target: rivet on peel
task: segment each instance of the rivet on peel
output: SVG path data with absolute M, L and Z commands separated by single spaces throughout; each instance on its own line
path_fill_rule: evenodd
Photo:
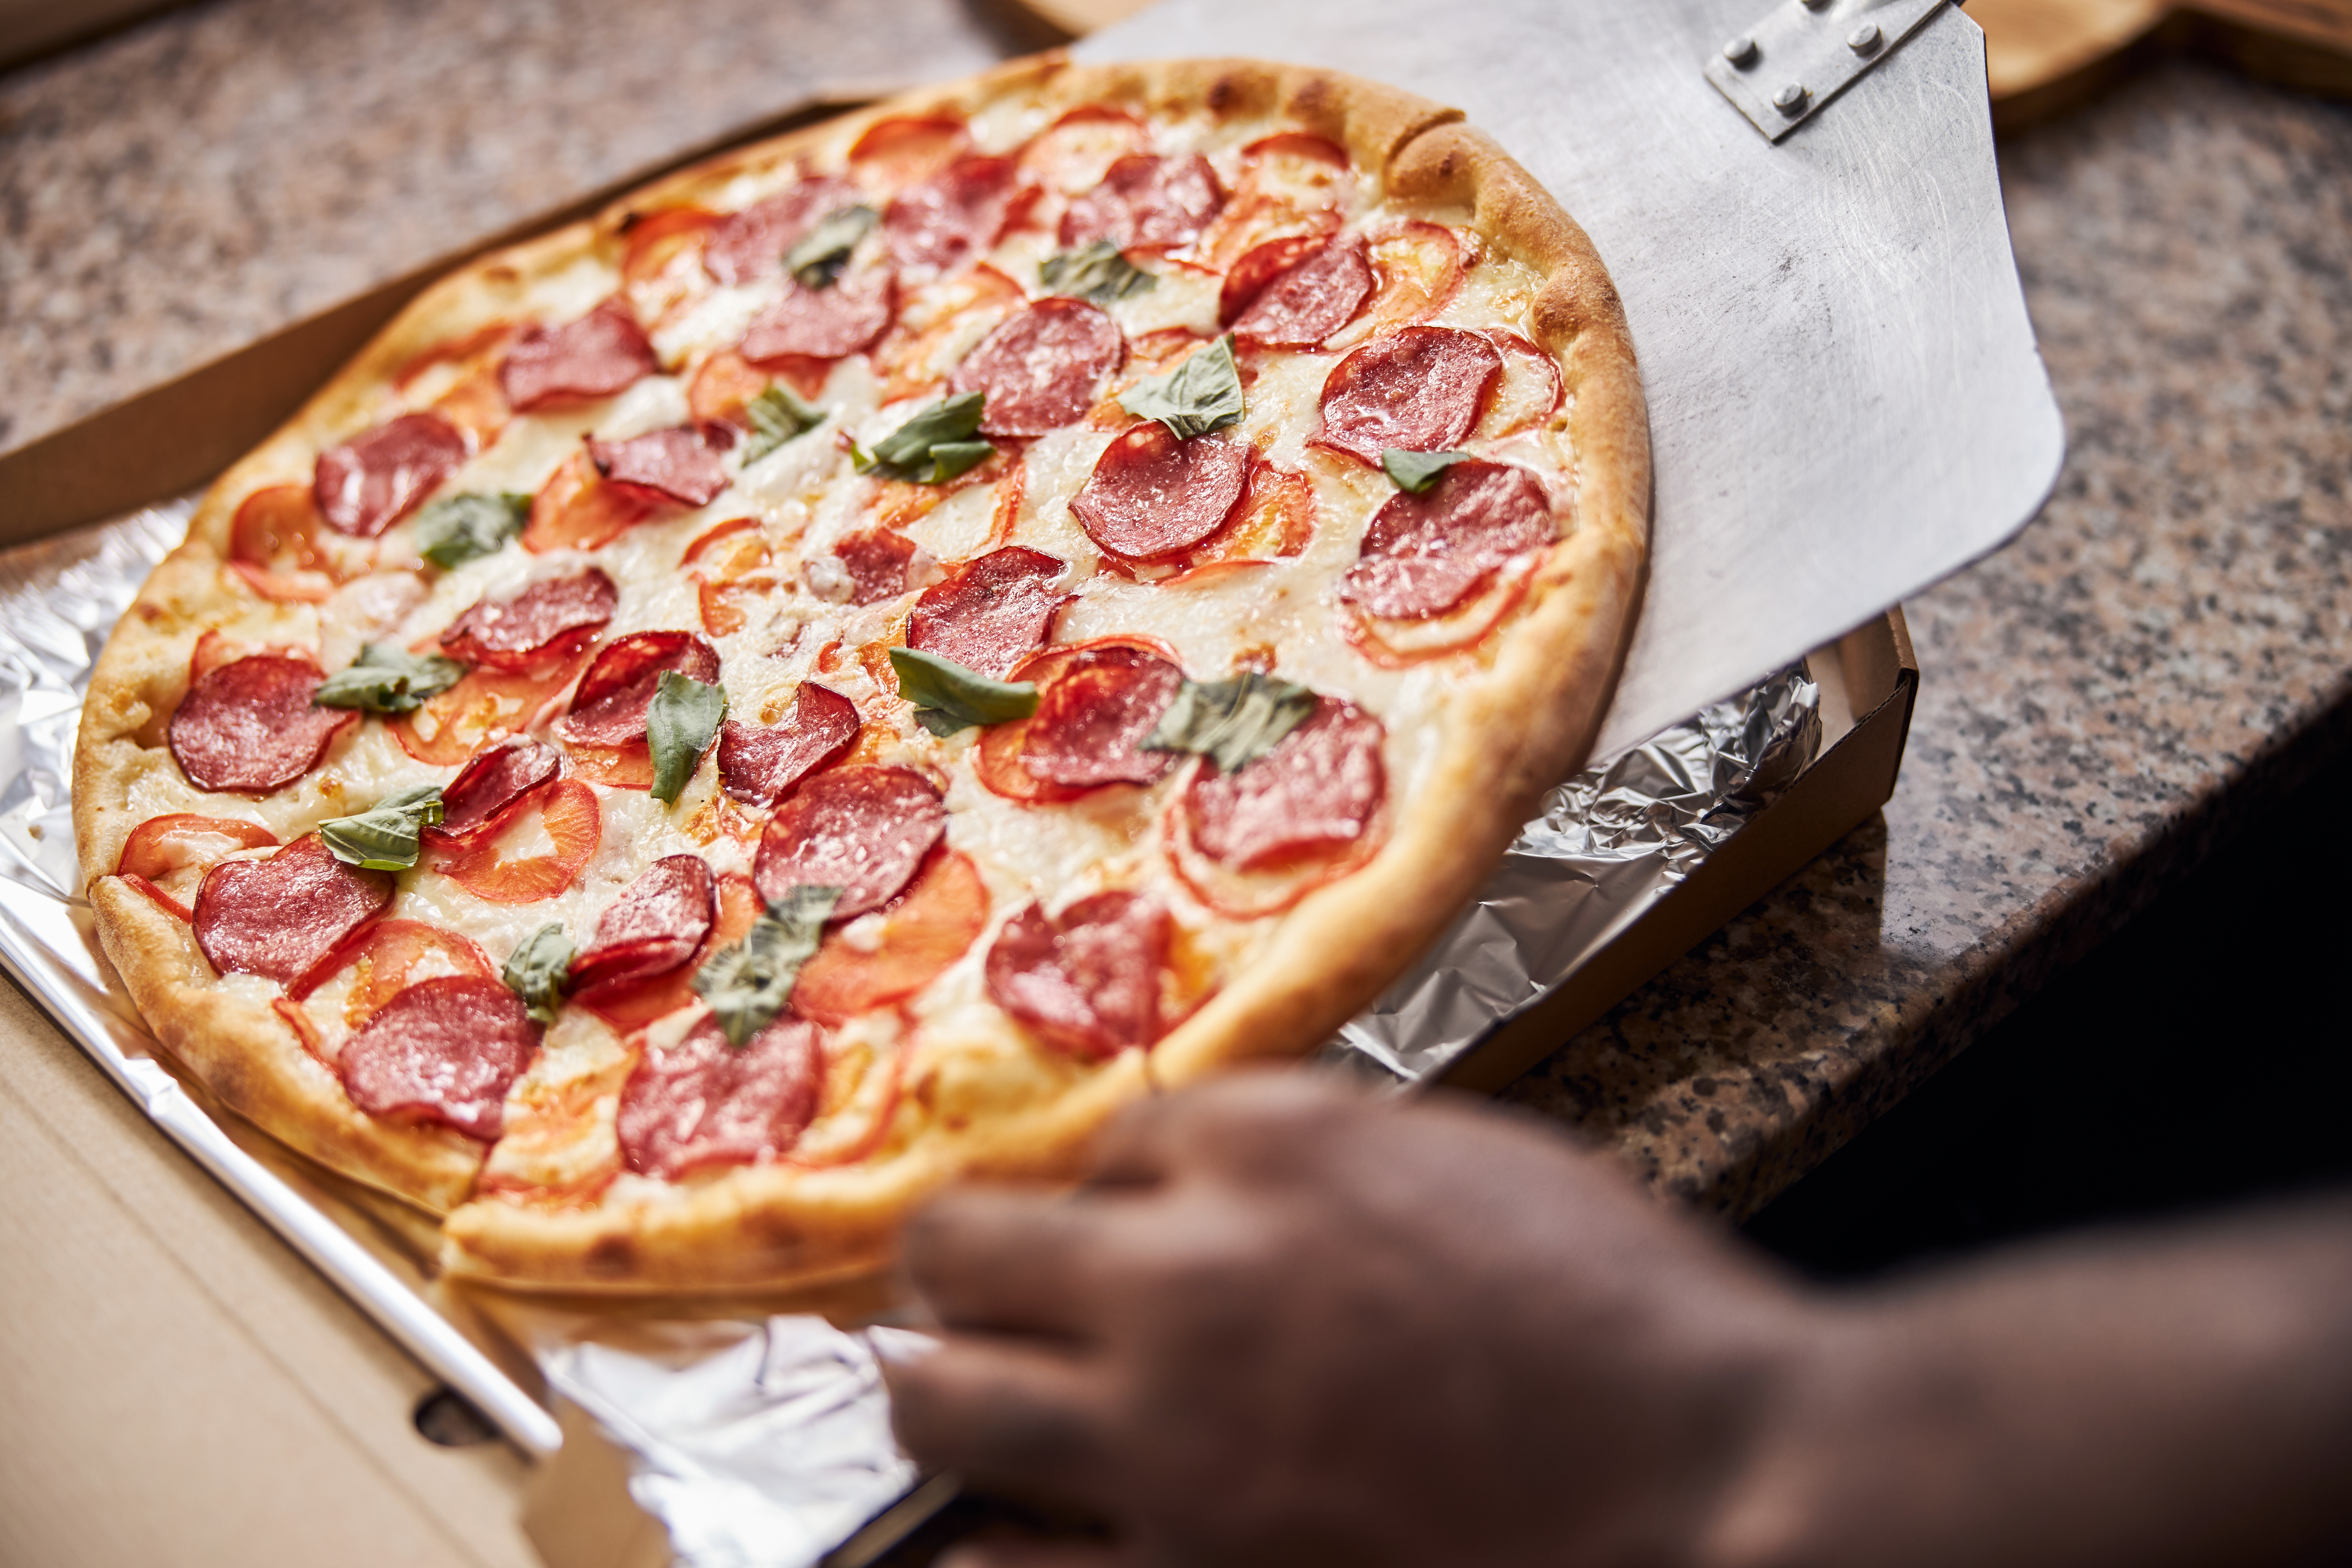
M 1757 55 L 1757 46 L 1751 37 L 1741 36 L 1731 39 L 1724 45 L 1721 52 L 1726 59 L 1736 67 L 1745 67 L 1753 62 Z
M 1865 23 L 1853 31 L 1846 39 L 1849 48 L 1858 55 L 1866 55 L 1875 50 L 1882 41 L 1882 31 L 1875 23 Z
M 1810 96 L 1807 89 L 1800 84 L 1790 83 L 1781 88 L 1773 95 L 1772 103 L 1785 114 L 1793 115 L 1801 110 Z

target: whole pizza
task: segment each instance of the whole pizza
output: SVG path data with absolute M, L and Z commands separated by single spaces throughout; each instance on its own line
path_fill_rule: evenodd
M 218 481 L 106 646 L 83 714 L 72 796 L 100 938 L 162 1042 L 220 1101 L 311 1157 L 440 1215 L 447 1268 L 562 1289 L 761 1287 L 872 1267 L 911 1204 L 961 1173 L 1059 1176 L 1118 1104 L 1241 1060 L 1311 1051 L 1437 933 L 1502 853 L 1541 791 L 1580 763 L 1607 702 L 1643 577 L 1648 480 L 1644 412 L 1618 299 L 1582 233 L 1526 174 L 1451 110 L 1360 80 L 1244 60 L 1082 68 L 1046 56 L 730 154 L 642 191 L 606 215 L 469 266 L 421 298 L 286 427 Z

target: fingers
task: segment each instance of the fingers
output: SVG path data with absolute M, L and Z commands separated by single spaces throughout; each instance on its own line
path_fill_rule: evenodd
M 1086 1543 L 1008 1541 L 970 1543 L 957 1547 L 939 1560 L 938 1568 L 1136 1568 L 1139 1561 L 1134 1554 L 1119 1547 Z
M 955 1471 L 975 1481 L 1024 1494 L 1060 1499 L 1083 1506 L 1096 1501 L 1109 1469 L 1106 1452 L 1108 1426 L 1101 1375 L 1087 1358 L 1056 1349 L 1017 1341 L 960 1334 L 919 1360 L 884 1363 L 896 1431 L 908 1452 L 929 1467 Z
M 1083 1337 L 1092 1321 L 1097 1261 L 1102 1257 L 1100 1210 L 1066 1196 L 1015 1189 L 974 1187 L 944 1193 L 912 1217 L 905 1234 L 904 1258 L 911 1280 L 943 1324 L 952 1328 L 1066 1337 Z
M 1267 1170 L 1295 1164 L 1307 1138 L 1340 1121 L 1379 1113 L 1379 1103 L 1331 1075 L 1285 1068 L 1243 1070 L 1211 1083 L 1139 1103 L 1121 1113 L 1097 1139 L 1092 1181 L 1104 1185 L 1160 1184 L 1192 1169 Z

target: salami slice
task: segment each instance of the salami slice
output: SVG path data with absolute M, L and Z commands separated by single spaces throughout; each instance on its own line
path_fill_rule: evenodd
M 443 792 L 443 822 L 424 831 L 424 837 L 437 845 L 471 847 L 498 834 L 512 808 L 532 793 L 557 778 L 562 758 L 555 749 L 521 734 L 494 743 L 470 758 Z
M 624 1162 L 632 1172 L 669 1180 L 707 1166 L 753 1163 L 789 1152 L 816 1115 L 824 1067 L 815 1026 L 797 1018 L 781 1018 L 740 1049 L 728 1044 L 716 1017 L 707 1017 L 675 1046 L 650 1045 L 631 1073 L 622 1093 L 616 1126 Z
M 1118 783 L 1146 784 L 1156 781 L 1175 763 L 1174 753 L 1139 749 L 1181 687 L 1183 674 L 1176 666 L 1147 651 L 1123 645 L 1089 649 L 1078 655 L 1041 695 L 1038 709 L 1029 724 L 1021 758 L 1023 768 L 1049 784 L 1079 789 Z
M 734 444 L 734 426 L 715 421 L 699 425 L 672 427 L 621 441 L 589 440 L 586 449 L 600 476 L 613 482 L 646 490 L 680 504 L 694 507 L 706 506 L 726 489 L 729 483 L 720 455 Z
M 712 228 L 703 252 L 703 267 L 714 279 L 728 286 L 752 282 L 781 269 L 784 256 L 824 217 L 859 200 L 856 188 L 845 180 L 827 176 L 807 179 L 780 194 L 724 217 Z
M 585 315 L 558 328 L 534 328 L 519 341 L 499 364 L 499 385 L 509 404 L 518 411 L 528 411 L 559 398 L 594 399 L 616 395 L 659 367 L 653 347 L 625 300 L 614 296 Z
M 544 580 L 505 600 L 482 599 L 463 613 L 438 639 L 444 652 L 469 663 L 520 671 L 569 653 L 574 646 L 609 622 L 617 605 L 617 588 L 609 575 L 592 566 L 571 576 Z
M 1253 870 L 1347 847 L 1365 833 L 1386 792 L 1381 726 L 1377 720 L 1344 702 L 1325 697 L 1315 711 L 1270 752 L 1230 776 L 1203 764 L 1186 792 L 1184 806 L 1194 842 L 1208 858 L 1234 870 Z
M 847 697 L 812 682 L 804 682 L 798 689 L 792 708 L 777 725 L 759 727 L 730 720 L 722 728 L 718 756 L 723 787 L 736 799 L 758 805 L 772 805 L 810 774 L 840 759 L 856 741 L 860 726 L 856 709 Z
M 1080 300 L 1057 297 L 1034 301 L 997 326 L 959 366 L 950 381 L 954 393 L 979 391 L 985 395 L 981 427 L 983 435 L 1034 437 L 1077 422 L 1099 398 L 1105 381 L 1123 362 L 1126 344 L 1118 328 L 1101 310 Z
M 868 348 L 890 324 L 895 310 L 896 279 L 890 268 L 878 267 L 850 273 L 831 287 L 813 289 L 793 281 L 782 296 L 752 321 L 738 350 L 745 360 L 761 364 L 791 356 L 821 360 L 839 358 Z
M 1058 238 L 1064 247 L 1074 247 L 1099 238 L 1123 249 L 1135 247 L 1178 248 L 1196 241 L 1225 205 L 1225 194 L 1206 159 L 1195 153 L 1166 158 L 1130 153 L 1113 162 L 1097 186 L 1073 200 L 1062 219 Z
M 599 920 L 590 948 L 573 960 L 570 973 L 573 994 L 583 999 L 677 969 L 690 958 L 710 931 L 717 910 L 715 880 L 707 864 L 697 855 L 682 854 L 658 859 L 621 893 Z
M 717 682 L 721 666 L 718 653 L 701 636 L 683 631 L 651 631 L 617 637 L 598 653 L 581 679 L 569 713 L 558 723 L 564 739 L 586 745 L 619 746 L 646 739 L 647 710 L 663 673 L 674 670 L 706 685 Z
M 1533 474 L 1513 466 L 1466 460 L 1448 468 L 1424 495 L 1400 491 L 1381 505 L 1367 528 L 1358 563 L 1341 582 L 1340 595 L 1374 616 L 1419 619 L 1444 614 L 1468 597 L 1500 566 L 1516 555 L 1549 542 L 1558 534 L 1543 489 Z
M 902 890 L 944 831 L 947 812 L 939 792 L 921 775 L 899 767 L 860 765 L 836 768 L 812 777 L 775 811 L 763 835 L 753 872 L 761 895 L 772 904 L 799 886 L 832 886 L 843 889 L 831 918 L 842 921 L 880 907 Z
M 469 455 L 464 434 L 436 415 L 405 414 L 320 454 L 314 468 L 313 494 L 320 518 L 338 531 L 360 537 L 374 538 L 422 503 Z
M 264 653 L 216 666 L 198 678 L 180 702 L 166 730 L 170 748 L 189 780 L 203 789 L 265 795 L 296 781 L 316 767 L 335 738 L 362 721 L 356 710 L 316 708 L 311 700 L 325 676 L 309 659 Z
M 1337 236 L 1294 260 L 1286 261 L 1229 321 L 1235 334 L 1272 348 L 1311 349 L 1355 319 L 1373 292 L 1374 281 L 1361 235 Z M 1273 250 L 1288 251 L 1293 242 L 1277 240 L 1246 254 L 1236 265 L 1221 297 L 1221 317 L 1234 302 L 1234 280 L 1242 278 L 1255 258 Z
M 1166 1030 L 1160 980 L 1171 945 L 1171 923 L 1166 910 L 1154 900 L 1129 891 L 1109 891 L 1080 900 L 1055 917 L 1034 903 L 1007 922 L 987 956 L 984 973 L 990 995 L 1005 1012 L 1048 1044 L 1083 1060 L 1100 1060 L 1155 1043 Z
M 992 679 L 1003 679 L 1021 658 L 1046 643 L 1055 616 L 1071 596 L 1056 588 L 1066 564 L 1056 558 L 1022 546 L 1007 546 L 971 561 L 919 596 L 907 626 L 906 646 L 950 658 Z
M 218 973 L 252 974 L 289 984 L 338 945 L 354 929 L 385 910 L 393 899 L 393 879 L 385 873 L 357 868 L 340 862 L 317 835 L 296 840 L 265 860 L 224 861 L 206 873 L 199 888 L 192 919 L 198 947 Z
M 514 994 L 497 979 L 446 977 L 425 981 L 398 994 L 345 1044 L 336 1063 L 352 1103 L 366 1114 L 446 1125 L 476 1140 L 493 1142 L 503 1132 L 506 1094 L 539 1048 L 541 1031 Z
M 1314 441 L 1375 465 L 1384 448 L 1437 452 L 1458 446 L 1475 425 L 1502 369 L 1500 353 L 1486 336 L 1455 329 L 1417 326 L 1370 342 L 1347 355 L 1327 378 L 1321 395 L 1321 428 Z
M 935 174 L 900 191 L 887 205 L 882 226 L 887 251 L 900 267 L 929 275 L 946 273 L 994 245 L 1005 227 L 1014 193 L 1016 164 L 1008 158 L 976 156 L 961 158 Z
M 908 537 L 887 529 L 863 531 L 838 542 L 834 552 L 847 578 L 848 602 L 862 606 L 902 596 L 909 586 L 909 572 L 918 548 Z
M 1147 420 L 1126 431 L 1107 447 L 1070 507 L 1089 537 L 1107 551 L 1129 558 L 1148 558 L 1190 548 L 1213 533 L 1232 516 L 1247 486 L 1252 459 L 1250 447 L 1219 433 L 1180 441 L 1159 420 Z

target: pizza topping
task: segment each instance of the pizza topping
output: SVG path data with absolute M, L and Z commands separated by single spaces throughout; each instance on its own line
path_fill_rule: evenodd
M 523 1005 L 528 1016 L 542 1026 L 553 1025 L 560 1011 L 575 949 L 560 923 L 550 922 L 533 932 L 516 947 L 499 973 L 501 980 Z
M 1099 304 L 1109 304 L 1152 289 L 1158 279 L 1129 261 L 1113 244 L 1096 238 L 1075 249 L 1051 255 L 1040 266 L 1040 285 L 1052 293 L 1082 299 Z
M 703 252 L 703 267 L 720 284 L 738 285 L 758 280 L 782 267 L 784 255 L 803 238 L 822 216 L 856 202 L 857 192 L 848 182 L 830 177 L 806 179 L 790 189 L 724 217 L 712 228 Z
M 824 422 L 826 411 L 804 400 L 791 387 L 781 382 L 772 382 L 742 405 L 740 421 L 750 431 L 742 461 L 747 467 Z
M 944 273 L 992 247 L 1003 231 L 1009 215 L 1016 170 L 1012 160 L 995 157 L 964 157 L 922 181 L 900 190 L 889 204 L 883 223 L 885 247 L 899 266 L 932 274 Z
M 1084 1061 L 1104 1060 L 1129 1048 L 1147 1048 L 1165 1032 L 1160 982 L 1171 941 L 1172 923 L 1165 908 L 1149 897 L 1124 890 L 1099 893 L 1077 901 L 1055 917 L 1034 903 L 1007 922 L 986 958 L 986 981 L 990 995 L 1005 1012 L 1047 1044 Z
M 362 923 L 285 989 L 287 1003 L 300 1004 L 338 975 L 352 971 L 352 984 L 344 1002 L 344 1018 L 355 1028 L 404 990 L 420 964 L 446 965 L 446 972 L 488 978 L 491 972 L 488 961 L 477 945 L 465 936 L 415 920 L 389 919 Z
M 430 502 L 418 514 L 413 532 L 420 555 L 433 565 L 446 570 L 496 553 L 520 532 L 529 517 L 533 498 L 527 494 L 473 492 L 445 498 Z
M 649 790 L 654 798 L 667 805 L 675 802 L 715 739 L 728 705 L 725 690 L 719 684 L 700 682 L 672 670 L 662 671 L 646 715 L 646 736 L 654 772 Z
M 1480 334 L 1446 328 L 1409 327 L 1392 336 L 1376 339 L 1351 352 L 1328 375 L 1321 393 L 1322 426 L 1315 442 L 1375 464 L 1386 448 L 1424 452 L 1457 447 L 1475 424 L 1502 367 L 1500 355 L 1491 342 Z
M 1133 247 L 1178 247 L 1196 241 L 1224 205 L 1225 195 L 1206 159 L 1195 153 L 1166 158 L 1130 153 L 1111 164 L 1098 185 L 1074 200 L 1061 220 L 1059 241 L 1067 247 L 1099 239 L 1119 248 Z
M 1469 459 L 1447 467 L 1424 494 L 1401 493 L 1385 501 L 1367 527 L 1359 561 L 1341 582 L 1340 595 L 1372 615 L 1397 619 L 1433 616 L 1457 605 L 1510 558 L 1551 542 L 1557 531 L 1543 489 L 1531 472 L 1514 467 Z
M 997 326 L 958 367 L 950 384 L 957 392 L 983 392 L 986 401 L 979 429 L 990 436 L 1035 437 L 1077 422 L 1099 397 L 1103 383 L 1123 362 L 1126 344 L 1118 328 L 1103 311 L 1083 300 L 1056 297 L 1034 301 Z
M 1149 751 L 1140 748 L 1185 684 L 1179 667 L 1147 651 L 1121 645 L 1089 649 L 1078 655 L 1045 691 L 1026 737 L 1021 759 L 1023 767 L 1041 780 L 1072 789 L 1119 783 L 1149 785 L 1163 774 L 1175 760 L 1167 749 Z
M 582 997 L 667 973 L 682 966 L 703 942 L 716 915 L 716 885 L 708 866 L 698 855 L 679 854 L 658 859 L 621 893 L 601 917 L 589 946 L 570 965 L 572 993 Z
M 189 780 L 202 789 L 265 795 L 298 780 L 316 767 L 335 738 L 361 721 L 357 712 L 313 706 L 313 697 L 326 678 L 310 659 L 278 654 L 261 654 L 217 665 L 197 678 L 172 717 L 167 732 L 170 748 Z
M 117 875 L 140 877 L 151 882 L 161 882 L 191 866 L 212 863 L 238 849 L 277 846 L 278 839 L 267 826 L 241 819 L 220 818 L 191 814 L 172 814 L 145 820 L 128 837 L 114 870 Z
M 421 503 L 468 458 L 468 445 L 464 436 L 446 421 L 432 414 L 407 414 L 320 453 L 314 469 L 313 494 L 320 518 L 338 531 L 361 537 L 374 538 Z
M 1179 439 L 1187 440 L 1240 423 L 1246 410 L 1230 336 L 1193 353 L 1166 374 L 1145 379 L 1119 397 L 1120 407 L 1138 417 L 1158 421 Z
M 788 286 L 783 295 L 751 321 L 739 348 L 743 358 L 757 364 L 792 356 L 827 361 L 857 353 L 876 342 L 893 318 L 896 285 L 893 273 L 887 268 L 870 268 L 820 289 L 796 281 Z
M 509 405 L 526 412 L 560 398 L 596 399 L 616 395 L 659 368 L 654 348 L 625 302 L 617 297 L 607 300 L 585 315 L 556 329 L 538 327 L 526 333 L 507 354 L 499 368 L 499 384 Z
M 969 856 L 943 849 L 930 856 L 901 898 L 861 923 L 860 930 L 836 930 L 802 967 L 790 996 L 793 1012 L 822 1024 L 837 1026 L 854 1016 L 910 997 L 953 965 L 986 929 L 991 900 L 980 873 Z
M 1235 870 L 1255 870 L 1303 856 L 1342 848 L 1362 837 L 1386 793 L 1381 727 L 1376 719 L 1337 699 L 1322 698 L 1313 713 L 1259 758 L 1231 773 L 1202 769 L 1193 776 L 1183 803 L 1194 841 L 1210 858 Z
M 521 538 L 525 551 L 537 554 L 562 550 L 593 550 L 604 546 L 653 513 L 662 504 L 661 498 L 632 487 L 608 482 L 599 473 L 584 447 L 571 454 L 555 469 L 533 497 L 530 517 Z
M 593 788 L 576 779 L 564 779 L 545 789 L 533 811 L 516 810 L 469 845 L 436 849 L 432 868 L 456 881 L 474 896 L 496 904 L 520 905 L 556 897 L 571 886 L 595 851 L 601 834 L 601 815 Z M 550 851 L 505 858 L 501 853 L 510 831 L 519 829 L 530 838 L 551 844 Z
M 440 647 L 457 658 L 498 668 L 526 669 L 564 655 L 609 622 L 618 605 L 618 590 L 609 574 L 592 566 L 570 576 L 539 581 L 507 600 L 481 599 L 461 615 L 439 638 Z
M 394 897 L 392 878 L 342 864 L 316 835 L 302 837 L 266 859 L 223 862 L 207 872 L 198 890 L 193 919 L 198 947 L 217 972 L 251 973 L 283 984 L 294 982 L 360 925 L 384 911 Z
M 733 427 L 718 421 L 700 425 L 673 427 L 619 441 L 589 440 L 585 448 L 599 475 L 614 484 L 636 487 L 686 506 L 706 506 L 726 489 L 729 481 L 719 456 L 734 443 Z
M 817 952 L 825 922 L 835 907 L 840 890 L 830 887 L 799 886 L 756 916 L 740 942 L 715 953 L 693 977 L 692 988 L 709 1005 L 730 1046 L 742 1046 L 774 1018 L 793 994 L 803 964 Z
M 939 655 L 988 678 L 1002 679 L 1022 658 L 1046 643 L 1055 614 L 1071 596 L 1057 587 L 1066 565 L 1057 558 L 1021 546 L 1007 546 L 972 560 L 920 595 L 907 624 L 906 647 Z
M 912 648 L 892 647 L 887 654 L 902 696 L 913 706 L 913 718 L 929 733 L 943 738 L 971 727 L 992 725 L 1028 718 L 1037 710 L 1038 689 L 1032 683 L 1009 683 L 990 679 L 950 659 Z
M 828 289 L 835 284 L 860 240 L 873 228 L 877 216 L 872 208 L 858 203 L 832 212 L 788 251 L 783 259 L 784 268 L 800 286 L 812 289 Z
M 429 700 L 419 711 L 390 720 L 387 727 L 407 755 L 436 766 L 457 766 L 467 761 L 484 742 L 534 727 L 572 681 L 588 658 L 584 649 L 547 668 L 518 673 L 478 667 L 454 688 Z
M 557 725 L 564 739 L 587 745 L 619 746 L 646 739 L 648 712 L 664 672 L 673 671 L 706 684 L 717 683 L 721 667 L 717 651 L 698 635 L 679 631 L 650 631 L 618 637 L 600 651 L 581 679 L 570 712 Z
M 719 762 L 723 787 L 736 799 L 761 806 L 774 803 L 811 773 L 840 759 L 856 741 L 860 727 L 857 710 L 849 699 L 824 686 L 806 681 L 798 688 L 792 708 L 775 726 L 756 726 L 730 721 L 724 726 L 719 742 Z
M 887 529 L 866 530 L 837 542 L 830 559 L 838 563 L 837 591 L 829 593 L 818 583 L 819 572 L 814 560 L 807 574 L 813 593 L 818 597 L 861 606 L 899 597 L 908 591 L 911 568 L 919 547 L 908 537 Z
M 1089 537 L 1106 550 L 1129 558 L 1152 557 L 1185 549 L 1208 537 L 1225 522 L 1243 498 L 1251 469 L 1252 453 L 1248 446 L 1219 435 L 1181 441 L 1158 421 L 1149 421 L 1129 429 L 1107 447 L 1070 507 Z
M 422 707 L 427 699 L 453 687 L 466 674 L 466 666 L 452 658 L 411 654 L 392 644 L 363 643 L 353 664 L 321 681 L 311 699 L 317 706 L 389 713 L 407 713 Z
M 499 981 L 473 977 L 447 977 L 425 981 L 400 993 L 344 1045 L 337 1064 L 352 1102 L 365 1113 L 446 1125 L 476 1140 L 495 1141 L 503 1130 L 505 1097 L 539 1047 L 541 1032 L 518 999 Z
M 1139 743 L 1144 751 L 1190 753 L 1207 757 L 1222 773 L 1234 773 L 1270 752 L 1317 710 L 1318 699 L 1309 689 L 1252 670 L 1226 680 L 1203 683 L 1185 679 L 1165 706 L 1155 727 Z
M 699 1168 L 756 1163 L 788 1152 L 816 1115 L 824 1075 L 823 1056 L 814 1026 L 795 1018 L 773 1023 L 743 1047 L 730 1046 L 716 1017 L 708 1019 L 676 1045 L 649 1045 L 626 1082 L 619 1106 L 617 1130 L 624 1161 L 634 1173 L 672 1180 Z
M 337 859 L 369 869 L 401 870 L 415 867 L 420 852 L 422 831 L 443 821 L 442 790 L 436 784 L 421 784 L 395 793 L 364 813 L 323 820 L 319 826 L 319 836 Z
M 1391 447 L 1381 451 L 1380 467 L 1401 489 L 1414 495 L 1424 494 L 1433 488 L 1445 470 L 1455 464 L 1470 459 L 1472 454 L 1456 450 L 1420 453 Z
M 1295 240 L 1277 240 L 1252 250 L 1236 264 L 1221 294 L 1220 314 L 1237 335 L 1273 348 L 1311 349 L 1354 319 L 1373 291 L 1373 280 L 1361 236 L 1337 237 L 1297 255 Z
M 435 845 L 473 846 L 496 831 L 517 803 L 558 777 L 562 758 L 555 749 L 524 735 L 514 735 L 490 746 L 472 756 L 442 793 L 443 819 L 425 835 Z
M 835 768 L 810 778 L 777 809 L 763 835 L 753 872 L 761 893 L 771 904 L 781 903 L 798 887 L 841 889 L 832 918 L 844 921 L 882 906 L 902 889 L 945 829 L 946 809 L 939 793 L 924 777 L 905 768 L 863 765 Z
M 852 443 L 853 465 L 858 472 L 928 485 L 944 484 L 994 455 L 995 447 L 976 437 L 982 426 L 983 394 L 971 392 L 948 397 L 920 409 L 868 450 Z

